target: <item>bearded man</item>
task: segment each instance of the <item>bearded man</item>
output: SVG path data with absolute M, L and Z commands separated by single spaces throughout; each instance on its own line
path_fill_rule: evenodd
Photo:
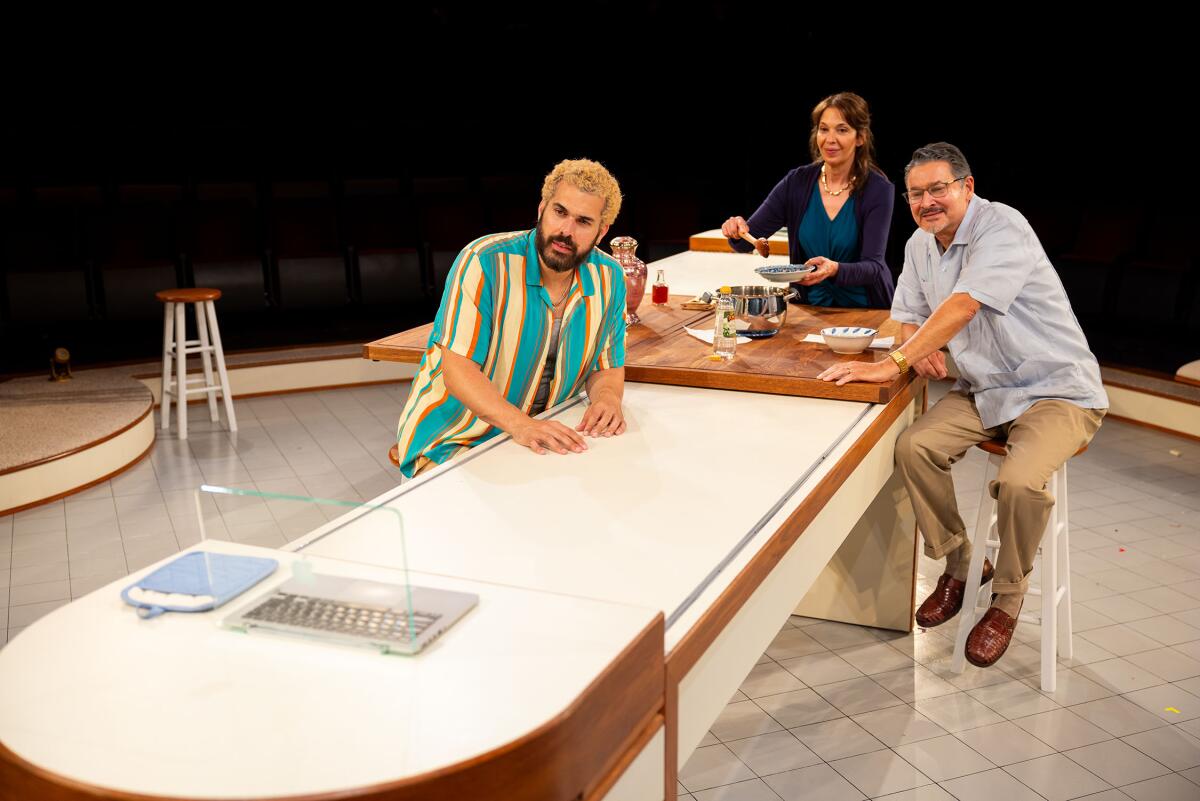
M 410 478 L 430 467 L 458 456 L 502 433 L 536 453 L 581 453 L 587 449 L 585 436 L 617 436 L 626 429 L 621 407 L 624 380 L 626 291 L 623 272 L 614 258 L 595 249 L 621 208 L 619 183 L 601 164 L 583 159 L 560 161 L 544 179 L 536 229 L 481 237 L 462 250 L 451 269 L 431 335 L 400 419 L 397 435 L 402 473 Z M 589 405 L 579 425 L 573 429 L 552 419 L 536 419 L 539 414 L 586 389 Z

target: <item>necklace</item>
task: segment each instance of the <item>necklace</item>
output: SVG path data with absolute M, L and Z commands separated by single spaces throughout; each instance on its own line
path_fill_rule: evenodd
M 822 163 L 821 174 L 821 182 L 824 189 L 828 194 L 835 197 L 840 195 L 843 193 L 853 185 L 854 181 L 852 176 L 843 187 L 836 191 L 830 190 L 829 187 L 826 175 L 826 165 Z
M 570 291 L 572 287 L 572 283 L 569 281 L 566 287 L 560 296 L 557 301 L 552 301 L 552 306 L 557 307 L 563 303 Z

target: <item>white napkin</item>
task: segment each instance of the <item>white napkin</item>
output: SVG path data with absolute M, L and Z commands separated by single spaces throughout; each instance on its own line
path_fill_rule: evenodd
M 692 336 L 710 345 L 713 343 L 714 333 L 714 329 L 693 329 L 685 326 L 685 331 Z M 746 344 L 752 341 L 749 337 L 740 336 L 736 338 L 737 344 Z
M 894 336 L 887 337 L 878 337 L 873 339 L 869 347 L 874 348 L 888 348 L 893 346 L 894 342 Z M 824 344 L 824 338 L 819 334 L 808 334 L 803 341 Z

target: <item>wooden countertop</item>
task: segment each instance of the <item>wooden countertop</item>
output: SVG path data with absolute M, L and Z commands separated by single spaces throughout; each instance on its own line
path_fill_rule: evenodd
M 727 253 L 734 252 L 730 246 L 726 237 L 721 233 L 720 229 L 712 229 L 689 236 L 689 250 L 710 252 Z M 777 233 L 768 238 L 769 253 L 773 255 L 788 255 L 788 240 L 786 234 Z
M 886 349 L 869 349 L 861 354 L 846 356 L 833 353 L 825 344 L 803 342 L 805 336 L 831 326 L 866 326 L 879 329 L 881 336 L 898 335 L 901 327 L 889 318 L 888 310 L 864 309 L 834 309 L 790 304 L 784 328 L 775 336 L 737 346 L 737 355 L 731 362 L 715 362 L 708 358 L 712 348 L 683 331 L 685 327 L 709 329 L 713 312 L 684 310 L 678 307 L 688 297 L 672 296 L 668 306 L 659 308 L 645 302 L 637 309 L 642 322 L 627 329 L 626 377 L 628 381 L 737 390 L 886 404 L 911 379 L 912 373 L 886 384 L 853 383 L 840 387 L 816 378 L 824 369 L 842 361 L 862 360 L 879 361 L 886 358 Z M 429 340 L 432 323 L 368 343 L 363 348 L 364 359 L 419 363 Z

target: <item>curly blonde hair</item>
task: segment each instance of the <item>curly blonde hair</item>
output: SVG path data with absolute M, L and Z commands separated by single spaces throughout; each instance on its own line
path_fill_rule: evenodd
M 617 179 L 601 164 L 588 159 L 575 159 L 560 161 L 544 179 L 541 196 L 543 202 L 548 201 L 554 194 L 560 183 L 564 180 L 581 191 L 600 196 L 605 201 L 600 221 L 602 225 L 611 225 L 619 213 L 622 201 L 622 197 Z

